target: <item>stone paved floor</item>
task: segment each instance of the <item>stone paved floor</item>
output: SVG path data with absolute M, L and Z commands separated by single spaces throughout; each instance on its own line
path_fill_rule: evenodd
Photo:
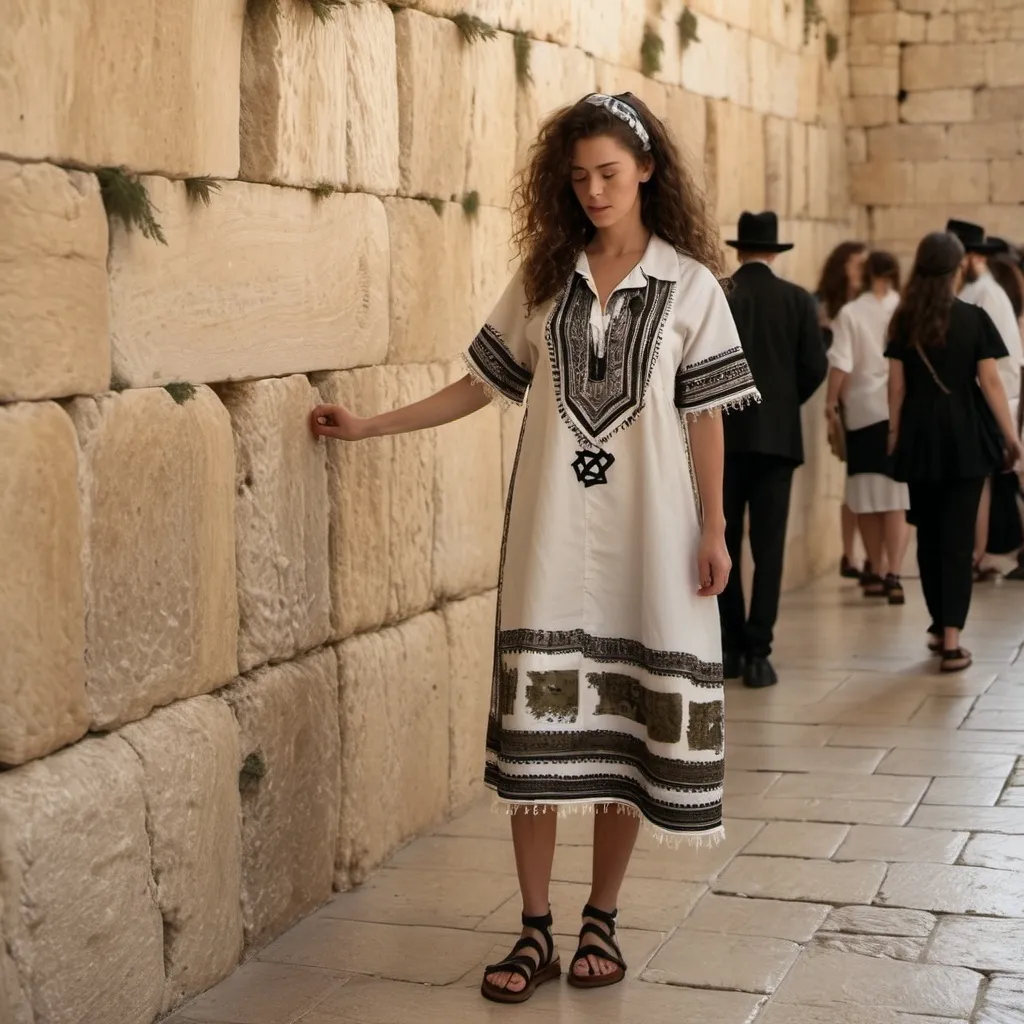
M 608 990 L 579 993 L 560 983 L 546 986 L 524 1007 L 492 1006 L 477 995 L 482 965 L 505 954 L 517 930 L 519 907 L 506 819 L 482 805 L 403 850 L 361 889 L 339 897 L 269 947 L 225 983 L 180 1011 L 173 1024 L 433 1024 L 525 1019 L 546 1024 L 749 1024 L 1021 1024 L 1024 1020 L 1024 756 L 1024 584 L 997 583 L 978 588 L 967 640 L 978 661 L 961 677 L 941 677 L 922 655 L 926 623 L 917 586 L 910 581 L 907 607 L 867 606 L 854 587 L 830 578 L 785 599 L 777 653 L 782 683 L 766 693 L 730 687 L 728 708 L 727 840 L 703 854 L 669 851 L 645 840 L 637 850 L 621 903 L 622 945 L 631 969 L 627 983 Z M 554 872 L 553 905 L 564 963 L 571 956 L 590 863 L 586 821 L 572 818 L 563 824 Z

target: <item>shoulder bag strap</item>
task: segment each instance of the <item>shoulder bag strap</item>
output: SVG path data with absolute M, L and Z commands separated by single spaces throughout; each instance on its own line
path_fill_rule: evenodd
M 928 358 L 919 342 L 915 342 L 914 346 L 936 385 L 946 396 L 950 395 L 951 391 L 947 388 L 939 377 L 931 362 Z

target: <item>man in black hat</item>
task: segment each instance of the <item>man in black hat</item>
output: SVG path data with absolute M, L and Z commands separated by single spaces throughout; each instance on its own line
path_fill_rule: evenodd
M 741 266 L 734 275 L 729 302 L 749 365 L 762 397 L 762 403 L 729 414 L 724 419 L 726 457 L 724 491 L 727 544 L 734 568 L 720 600 L 725 677 L 743 677 L 746 686 L 766 687 L 778 681 L 769 659 L 779 604 L 792 476 L 804 459 L 800 408 L 827 376 L 827 361 L 814 300 L 806 290 L 777 276 L 772 265 L 778 255 L 792 248 L 791 244 L 779 243 L 777 217 L 773 212 L 743 213 L 738 224 L 738 238 L 726 243 L 737 250 Z M 749 506 L 749 537 L 755 567 L 750 612 L 746 614 L 740 568 L 744 513 Z

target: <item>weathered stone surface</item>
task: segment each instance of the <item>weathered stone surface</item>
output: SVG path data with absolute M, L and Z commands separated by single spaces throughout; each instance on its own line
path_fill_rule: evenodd
M 860 934 L 912 937 L 922 938 L 930 935 L 936 924 L 936 916 L 925 912 L 865 906 L 850 906 L 834 908 L 821 930 Z
M 909 91 L 966 88 L 975 88 L 986 84 L 987 48 L 983 45 L 971 44 L 938 45 L 922 44 L 906 46 L 902 51 L 901 86 Z
M 900 77 L 898 68 L 856 67 L 850 68 L 851 92 L 852 96 L 876 96 L 889 97 L 898 93 L 900 88 Z
M 900 108 L 896 97 L 866 96 L 849 97 L 844 104 L 844 114 L 847 125 L 851 127 L 868 127 L 889 124 L 898 120 Z
M 989 163 L 981 160 L 963 160 L 920 163 L 915 164 L 915 196 L 917 202 L 926 204 L 973 203 L 984 203 L 989 200 L 990 192 Z
M 859 903 L 871 901 L 885 876 L 885 865 L 869 863 L 839 863 L 776 857 L 740 856 L 728 866 L 716 883 L 715 891 L 753 897 L 798 900 L 813 902 Z
M 731 50 L 730 36 L 734 30 L 720 21 L 709 18 L 700 18 L 698 31 L 699 41 L 691 43 L 682 56 L 682 66 L 681 83 L 686 90 L 695 94 L 722 100 L 729 96 L 732 85 L 732 77 L 747 70 L 734 67 L 730 68 L 724 55 Z
M 867 129 L 868 159 L 881 162 L 907 160 L 941 160 L 946 158 L 948 149 L 950 154 L 957 148 L 951 143 L 947 144 L 947 127 L 938 125 L 927 125 L 900 124 Z
M 869 162 L 851 167 L 851 199 L 855 202 L 869 205 L 906 203 L 914 201 L 914 165 L 907 161 L 893 161 L 889 162 Z
M 1024 960 L 1024 921 L 946 916 L 941 919 L 927 953 L 928 962 L 968 967 L 982 971 L 1017 971 Z
M 173 7 L 161 3 L 118 0 L 93 4 L 58 3 L 41 8 L 28 0 L 17 0 L 5 9 L 5 31 L 0 44 L 0 64 L 6 71 L 0 94 L 0 153 L 96 166 L 127 165 L 137 169 L 170 173 L 234 177 L 238 169 L 239 72 L 244 0 L 191 0 Z
M 983 95 L 971 89 L 941 89 L 910 93 L 899 106 L 900 118 L 909 123 L 953 123 L 968 122 L 973 119 L 976 97 Z
M 119 734 L 133 749 L 140 759 L 157 904 L 163 919 L 165 990 L 162 1010 L 168 1010 L 226 977 L 237 965 L 242 950 L 240 809 L 238 783 L 239 751 L 238 730 L 231 712 L 220 700 L 203 696 L 162 708 L 143 721 L 125 727 Z
M 1024 978 L 1017 976 L 998 976 L 991 979 L 985 991 L 978 1014 L 975 1018 L 976 1024 L 1016 1024 L 1020 1016 L 1020 1008 L 1024 1003 Z
M 981 90 L 974 95 L 974 119 L 980 122 L 1001 121 L 1015 121 L 1019 123 L 1024 117 L 1024 87 L 1014 87 L 1012 88 L 990 89 Z
M 779 118 L 767 117 L 765 123 L 765 197 L 766 207 L 775 211 L 782 218 L 788 217 L 790 213 L 790 146 L 788 122 Z
M 832 857 L 843 841 L 849 829 L 849 825 L 813 822 L 770 821 L 743 852 L 750 854 L 825 859 Z
M 627 3 L 601 6 L 600 11 L 577 6 L 575 45 L 581 50 L 613 63 L 635 69 L 640 67 L 640 51 L 645 28 L 645 10 L 642 4 Z M 510 0 L 514 4 L 518 4 L 519 0 Z
M 1020 123 L 1008 121 L 985 123 L 952 125 L 949 130 L 949 158 L 954 160 L 963 159 L 979 160 L 984 159 L 1010 159 L 1021 153 L 1023 138 Z
M 223 386 L 219 393 L 231 417 L 235 450 L 235 525 L 239 618 L 238 659 L 240 672 L 271 661 L 282 661 L 320 645 L 330 638 L 329 537 L 326 449 L 309 432 L 308 414 L 321 398 L 303 375 Z
M 1021 62 L 1021 41 L 1002 38 L 995 42 L 991 36 L 983 48 L 987 53 L 988 62 L 987 75 L 987 84 L 995 88 L 1024 86 L 1024 69 Z M 998 24 L 994 24 L 992 18 L 988 16 L 980 20 L 987 28 L 999 30 Z M 963 27 L 963 19 L 961 18 L 957 27 Z
M 971 838 L 964 850 L 961 859 L 964 864 L 1013 871 L 1024 871 L 1024 835 L 1008 835 L 980 834 Z
M 328 491 L 331 503 L 330 534 L 332 629 L 335 640 L 392 622 L 428 608 L 432 603 L 432 568 L 435 509 L 424 498 L 434 487 L 436 431 L 430 430 L 348 444 L 328 440 Z M 318 382 L 323 401 L 340 404 L 361 416 L 373 415 L 425 398 L 445 384 L 443 367 L 376 367 L 327 375 Z
M 967 833 L 939 830 L 863 825 L 853 825 L 849 835 L 835 857 L 839 860 L 875 860 L 893 862 L 953 863 L 965 845 L 968 837 Z
M 699 945 L 702 940 L 700 935 L 690 935 L 690 931 L 705 932 L 717 932 L 733 935 L 762 936 L 798 942 L 807 942 L 826 918 L 829 908 L 822 905 L 720 896 L 708 892 L 682 924 L 682 932 L 688 935 L 692 945 Z
M 0 161 L 0 264 L 6 269 L 0 280 L 0 401 L 54 397 L 104 390 L 110 381 L 106 266 L 108 226 L 95 176 L 42 164 L 22 164 Z
M 443 198 L 460 198 L 464 191 L 478 191 L 483 202 L 495 205 L 506 203 L 515 159 L 515 141 L 508 129 L 515 117 L 516 93 L 515 63 L 511 37 L 501 33 L 496 39 L 467 44 L 453 22 L 407 9 L 395 14 L 398 80 L 401 191 Z M 466 155 L 454 160 L 453 152 Z
M 1024 172 L 1024 159 L 1019 158 L 1012 160 L 996 160 L 991 163 L 991 200 L 996 203 L 1024 203 L 1024 181 L 1021 176 Z
M 808 126 L 792 121 L 789 126 L 790 144 L 790 213 L 792 217 L 799 217 L 807 213 L 809 176 L 808 169 Z
M 242 59 L 241 100 L 241 175 L 253 181 L 308 185 L 325 182 L 377 193 L 393 192 L 399 185 L 398 142 L 398 99 L 394 18 L 385 4 L 349 4 L 333 11 L 328 19 L 320 22 L 306 4 L 271 4 L 265 2 L 248 4 Z
M 703 187 L 705 178 L 704 170 L 707 134 L 707 101 L 702 97 L 690 93 L 683 89 L 672 88 L 667 91 L 667 106 L 665 116 L 665 121 L 681 150 L 696 181 Z
M 43 755 L 84 735 L 89 721 L 85 687 L 85 620 L 81 552 L 82 541 L 78 491 L 78 460 L 74 430 L 66 414 L 55 403 L 0 405 L 0 535 L 6 539 L 0 547 L 0 704 L 0 764 L 18 764 Z
M 147 177 L 146 184 L 169 244 L 165 247 L 115 228 L 110 259 L 113 357 L 115 371 L 133 387 L 184 380 L 193 383 L 242 379 L 373 363 L 383 360 L 387 347 L 388 248 L 386 219 L 380 199 L 362 194 L 334 195 L 319 200 L 309 192 L 244 183 L 225 183 L 208 207 L 190 204 L 182 184 Z
M 998 917 L 1024 917 L 1024 879 L 1014 873 L 982 868 L 956 865 L 918 864 L 895 864 L 890 869 L 876 902 L 894 906 L 924 909 L 956 914 L 977 914 Z
M 743 210 L 762 210 L 765 205 L 765 139 L 762 115 L 726 101 L 719 101 L 709 105 L 708 160 L 710 189 L 716 198 L 717 217 L 721 223 L 734 224 Z M 738 152 L 744 153 L 743 159 L 735 159 Z
M 797 118 L 800 111 L 800 98 L 799 91 L 802 69 L 799 55 L 753 36 L 749 40 L 750 103 L 755 110 L 787 119 Z
M 121 738 L 88 739 L 67 750 L 0 775 L 0 882 L 4 906 L 4 938 L 25 1001 L 31 1003 L 34 1020 L 63 1024 L 148 1024 L 161 1012 L 164 987 L 163 926 L 152 877 L 142 767 L 133 751 Z
M 919 937 L 899 937 L 864 934 L 852 935 L 839 933 L 817 935 L 813 948 L 887 959 L 916 962 L 921 959 L 927 944 L 927 939 Z
M 449 734 L 450 678 L 448 645 L 444 618 L 430 612 L 388 630 L 354 637 L 339 646 L 343 789 L 335 866 L 336 886 L 343 889 L 361 881 L 401 843 L 444 816 L 449 806 Z
M 852 17 L 850 23 L 850 40 L 852 45 L 875 44 L 917 43 L 925 41 L 927 18 L 922 14 L 914 14 L 901 11 L 890 14 L 877 14 Z
M 92 727 L 103 729 L 145 716 L 153 707 L 212 690 L 227 683 L 236 672 L 237 614 L 233 504 L 234 457 L 228 413 L 209 389 L 202 387 L 180 405 L 163 389 L 146 389 L 74 401 L 69 408 L 78 432 L 85 546 L 87 690 Z
M 467 808 L 483 791 L 482 785 L 486 729 L 491 692 L 491 678 L 493 669 L 496 590 L 464 600 L 446 605 L 443 612 L 450 658 L 449 738 L 450 750 L 449 788 L 451 813 Z
M 5 940 L 5 933 L 13 930 L 13 907 L 5 908 L 4 886 L 0 886 L 0 1019 L 11 1024 L 33 1024 L 32 1010 L 28 997 L 19 979 L 16 965 L 10 952 L 11 944 Z
M 330 648 L 286 664 L 260 669 L 225 690 L 223 696 L 234 713 L 239 729 L 242 857 L 242 913 L 246 949 L 251 951 L 262 947 L 329 897 L 332 886 L 334 853 L 338 832 L 337 810 L 341 796 L 337 658 Z
M 433 593 L 440 598 L 458 598 L 493 587 L 497 579 L 503 517 L 502 456 L 500 409 L 493 403 L 472 416 L 439 429 L 437 437 L 433 566 Z M 465 374 L 461 361 L 448 372 L 452 383 Z

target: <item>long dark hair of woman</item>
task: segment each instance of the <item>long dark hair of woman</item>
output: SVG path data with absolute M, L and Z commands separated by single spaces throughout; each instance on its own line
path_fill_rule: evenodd
M 1024 313 L 1024 275 L 1012 257 L 1007 255 L 998 255 L 990 258 L 988 262 L 989 268 L 993 276 L 1009 297 L 1016 317 L 1020 319 Z
M 919 345 L 923 348 L 940 347 L 944 344 L 951 311 L 955 299 L 953 283 L 964 256 L 964 248 L 957 236 L 944 232 L 935 232 L 926 236 L 919 245 L 910 277 L 900 303 L 890 322 L 889 336 L 909 349 Z
M 847 241 L 836 246 L 829 255 L 823 267 L 816 294 L 823 305 L 829 319 L 834 319 L 842 308 L 850 299 L 847 265 L 851 257 L 866 250 L 866 245 L 858 241 Z
M 880 280 L 887 280 L 892 288 L 898 292 L 901 286 L 901 273 L 899 263 L 895 256 L 886 251 L 876 250 L 869 253 L 865 266 L 866 280 L 871 283 Z
M 695 183 L 666 127 L 632 93 L 620 96 L 637 111 L 651 139 L 651 153 L 645 153 L 635 132 L 607 110 L 582 101 L 558 111 L 543 124 L 513 191 L 514 240 L 522 260 L 523 277 L 528 306 L 532 309 L 556 295 L 564 285 L 580 253 L 592 239 L 596 230 L 577 200 L 570 180 L 573 148 L 580 139 L 609 135 L 631 152 L 639 164 L 652 157 L 655 169 L 650 181 L 641 185 L 641 216 L 645 227 L 711 270 L 719 278 L 724 272 L 717 224 L 711 214 L 704 194 Z

